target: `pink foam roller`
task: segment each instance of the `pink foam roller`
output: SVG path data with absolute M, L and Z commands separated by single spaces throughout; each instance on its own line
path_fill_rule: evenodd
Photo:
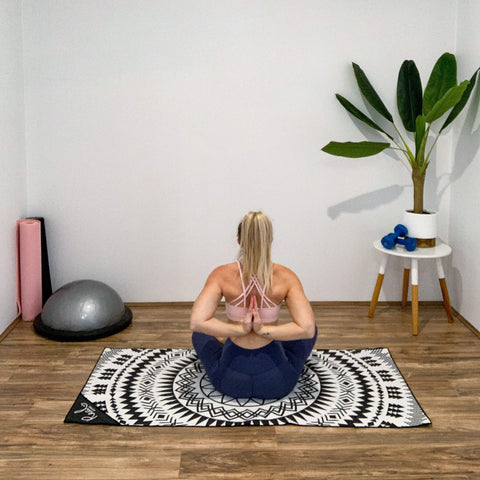
M 33 321 L 37 315 L 41 314 L 42 306 L 42 261 L 41 238 L 41 221 L 32 219 L 23 219 L 17 221 L 17 265 L 18 269 L 17 292 L 17 304 L 19 313 L 24 321 Z

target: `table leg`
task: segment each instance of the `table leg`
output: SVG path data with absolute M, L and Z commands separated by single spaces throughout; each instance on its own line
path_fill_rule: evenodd
M 388 257 L 385 253 L 382 258 L 376 283 L 370 305 L 368 316 L 369 318 L 373 318 L 380 291 L 382 286 L 383 281 L 386 267 L 388 261 Z
M 411 273 L 412 295 L 412 335 L 418 335 L 418 260 L 413 258 L 411 260 Z
M 441 260 L 442 259 L 438 258 L 436 260 L 437 265 L 437 269 L 443 300 L 443 302 L 447 317 L 449 323 L 453 323 L 453 319 L 451 306 L 444 272 Z

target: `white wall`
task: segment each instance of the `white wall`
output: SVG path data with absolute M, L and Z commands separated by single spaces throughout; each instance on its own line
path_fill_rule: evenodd
M 245 211 L 262 208 L 272 217 L 276 233 L 274 258 L 299 272 L 310 300 L 369 300 L 377 272 L 377 259 L 370 242 L 390 230 L 400 219 L 399 212 L 411 205 L 410 177 L 401 162 L 385 155 L 361 160 L 340 160 L 319 151 L 330 140 L 362 140 L 364 135 L 335 100 L 334 93 L 339 91 L 360 104 L 349 62 L 359 62 L 393 111 L 397 72 L 404 58 L 415 59 L 425 81 L 438 55 L 455 49 L 455 0 L 288 1 L 167 1 L 25 0 L 24 7 L 26 126 L 28 174 L 28 214 L 46 216 L 54 288 L 78 278 L 98 278 L 115 287 L 126 301 L 193 300 L 212 266 L 230 261 L 236 253 L 235 228 Z M 430 184 L 427 206 L 443 213 L 442 236 L 448 238 L 448 197 L 437 195 L 435 183 Z M 385 280 L 384 298 L 399 300 L 400 271 Z M 423 287 L 422 299 L 439 299 L 438 284 Z M 437 154 L 440 165 L 448 158 L 448 139 L 442 139 L 446 148 Z
M 450 282 L 452 293 L 452 302 L 456 309 L 478 329 L 480 329 L 480 303 L 478 299 L 480 288 L 480 257 L 476 255 L 480 233 L 480 223 L 478 209 L 479 200 L 480 160 L 480 96 L 479 79 L 477 79 L 477 87 L 473 94 L 473 98 L 464 116 L 464 121 L 459 123 L 456 132 L 456 140 L 453 152 L 453 166 L 450 179 L 452 195 L 451 201 L 450 230 L 451 241 L 454 251 L 452 258 L 452 278 Z M 474 0 L 459 0 L 458 40 L 457 49 L 459 53 L 459 59 L 463 65 L 468 65 L 469 69 L 463 68 L 462 73 L 469 77 L 476 68 L 480 67 L 480 32 L 478 26 L 480 15 L 480 4 Z
M 230 260 L 235 255 L 234 229 L 245 210 L 262 208 L 272 216 L 276 227 L 275 258 L 299 271 L 311 300 L 367 300 L 377 269 L 369 243 L 397 221 L 396 215 L 411 200 L 409 176 L 397 160 L 381 156 L 359 161 L 341 160 L 321 154 L 320 147 L 331 139 L 360 139 L 364 137 L 332 98 L 337 91 L 359 102 L 348 61 L 354 60 L 365 69 L 389 105 L 393 105 L 396 72 L 403 58 L 415 58 L 425 81 L 434 59 L 445 50 L 457 52 L 460 77 L 465 78 L 479 65 L 477 20 L 480 16 L 479 5 L 473 0 L 421 2 L 314 2 L 132 2 L 24 1 L 24 44 L 26 141 L 23 121 L 22 16 L 20 1 L 0 1 L 0 90 L 1 234 L 5 245 L 0 251 L 0 332 L 15 317 L 15 219 L 25 215 L 46 215 L 54 286 L 83 277 L 100 278 L 115 286 L 127 301 L 193 299 L 211 266 Z M 449 171 L 448 137 L 443 140 L 430 176 L 427 206 L 442 212 L 441 236 L 455 247 L 447 270 L 453 305 L 479 329 L 478 289 L 480 265 L 470 253 L 475 250 L 480 225 L 475 216 L 480 122 L 478 88 L 473 102 L 454 131 L 453 164 Z M 383 298 L 399 299 L 399 279 L 387 278 Z M 423 299 L 440 298 L 435 284 L 422 288 Z M 458 26 L 451 23 L 458 2 Z M 28 180 L 25 167 L 25 146 L 28 160 Z
M 13 0 L 0 0 L 0 7 L 0 236 L 2 240 L 0 250 L 0 333 L 4 330 L 16 316 L 16 237 L 15 228 L 16 220 L 26 212 L 26 190 L 25 145 L 23 115 L 24 106 L 23 100 L 22 41 L 21 14 L 20 2 Z

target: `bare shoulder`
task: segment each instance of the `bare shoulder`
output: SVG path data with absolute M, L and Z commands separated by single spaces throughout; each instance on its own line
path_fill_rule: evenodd
M 236 272 L 238 268 L 236 262 L 225 264 L 217 267 L 212 271 L 211 275 L 221 276 L 224 275 L 230 275 L 233 273 L 231 272 Z
M 273 273 L 276 278 L 279 282 L 283 283 L 289 286 L 298 285 L 300 284 L 300 280 L 293 270 L 285 266 L 278 264 L 273 264 Z
M 308 322 L 313 321 L 313 313 L 309 301 L 306 296 L 301 282 L 297 275 L 289 268 L 282 266 L 278 266 L 279 278 L 282 278 L 283 285 L 286 290 L 285 299 L 288 308 L 294 319 L 298 322 L 308 319 Z
M 222 284 L 232 278 L 238 271 L 236 262 L 227 264 L 221 265 L 215 268 L 210 274 L 208 278 L 207 282 L 213 282 L 217 283 Z

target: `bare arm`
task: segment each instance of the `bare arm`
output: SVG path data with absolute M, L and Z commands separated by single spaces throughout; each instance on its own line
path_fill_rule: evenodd
M 310 304 L 304 293 L 302 285 L 295 275 L 288 290 L 286 300 L 287 306 L 292 317 L 292 321 L 281 325 L 276 325 L 262 324 L 257 311 L 254 309 L 254 329 L 257 334 L 266 338 L 270 338 L 283 341 L 312 338 L 315 334 L 315 326 L 314 315 Z
M 223 295 L 218 278 L 218 270 L 215 270 L 209 277 L 202 291 L 195 302 L 192 311 L 190 321 L 190 328 L 194 331 L 218 337 L 237 337 L 245 335 L 252 330 L 252 313 L 250 310 L 250 316 L 247 315 L 245 322 L 235 324 L 224 322 L 214 317 L 216 309 Z

